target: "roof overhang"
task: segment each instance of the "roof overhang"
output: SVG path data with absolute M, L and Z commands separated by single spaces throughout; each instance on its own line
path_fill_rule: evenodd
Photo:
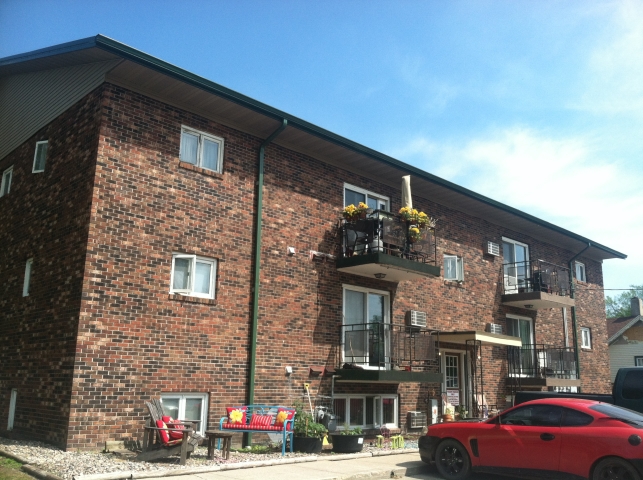
M 608 339 L 608 346 L 615 342 L 618 338 L 631 328 L 638 322 L 643 322 L 643 316 L 640 315 L 633 318 L 624 325 L 620 330 L 610 337 Z
M 288 120 L 288 126 L 273 143 L 365 177 L 371 178 L 397 189 L 403 175 L 413 175 L 413 195 L 483 219 L 488 222 L 568 250 L 572 256 L 591 245 L 583 255 L 598 261 L 615 258 L 625 259 L 626 255 L 526 213 L 491 199 L 328 131 L 304 120 L 272 107 L 102 35 L 26 53 L 0 59 L 0 77 L 42 70 L 115 59 L 123 60 L 105 75 L 105 81 L 122 86 L 253 135 L 264 140 L 282 124 L 283 119 Z
M 481 331 L 459 331 L 455 332 L 440 332 L 439 337 L 440 343 L 466 344 L 468 342 L 478 342 L 482 345 L 489 346 L 506 346 L 521 347 L 522 343 L 520 338 L 506 335 L 497 334 Z

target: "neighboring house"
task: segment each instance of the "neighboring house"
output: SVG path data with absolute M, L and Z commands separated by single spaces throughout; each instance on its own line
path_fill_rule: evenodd
M 639 298 L 635 297 L 631 299 L 631 311 L 632 315 L 628 317 L 610 318 L 607 319 L 608 338 L 610 361 L 611 381 L 614 381 L 618 369 L 622 367 L 643 366 L 643 301 Z
M 404 430 L 422 427 L 422 415 L 443 398 L 466 405 L 475 414 L 487 407 L 504 408 L 516 388 L 584 388 L 607 393 L 610 387 L 601 262 L 626 256 L 577 234 L 466 189 L 100 35 L 0 60 L 0 245 L 0 434 L 40 439 L 69 449 L 94 449 L 107 440 L 140 437 L 145 417 L 144 400 L 157 395 L 174 416 L 202 420 L 201 429 L 214 427 L 228 405 L 248 403 L 289 404 L 304 399 L 304 384 L 309 384 L 312 403 L 334 409 L 338 424 L 359 425 L 374 433 L 383 425 Z M 412 175 L 412 205 L 437 220 L 437 227 L 414 230 L 397 214 L 402 206 L 402 176 Z M 363 201 L 371 208 L 366 218 L 343 221 L 343 208 Z M 537 172 L 538 166 L 523 165 L 521 171 Z M 589 345 L 580 349 L 581 334 Z

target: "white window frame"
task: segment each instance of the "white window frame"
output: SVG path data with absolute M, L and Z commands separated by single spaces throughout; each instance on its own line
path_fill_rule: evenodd
M 586 269 L 585 265 L 581 262 L 576 261 L 575 264 L 575 272 L 576 280 L 583 282 L 586 282 Z
M 634 359 L 634 363 L 636 367 L 643 367 L 643 356 L 635 356 Z
M 13 166 L 12 166 L 4 170 L 0 187 L 0 197 L 1 197 L 10 193 L 11 184 L 12 180 L 13 172 Z
M 356 192 L 365 195 L 365 202 L 368 206 L 368 200 L 371 199 L 375 200 L 377 202 L 378 206 L 377 210 L 382 210 L 390 212 L 390 198 L 386 196 L 376 193 L 344 182 L 344 206 L 347 206 L 346 194 L 346 190 L 348 189 Z M 384 203 L 384 208 L 379 208 Z
M 9 411 L 7 429 L 9 431 L 13 430 L 14 425 L 15 413 L 17 401 L 17 393 L 18 393 L 16 388 L 11 390 L 10 397 Z
M 179 294 L 187 296 L 211 299 L 215 299 L 215 290 L 217 271 L 217 259 L 203 257 L 191 254 L 178 253 L 174 253 L 172 258 L 170 284 L 170 294 Z M 202 263 L 207 263 L 211 265 L 211 271 L 209 291 L 208 294 L 193 291 L 193 284 L 195 268 L 197 262 Z M 185 259 L 191 259 L 190 270 L 189 284 L 187 289 L 174 289 L 175 260 L 178 258 Z
M 525 349 L 525 346 L 529 347 L 535 355 L 535 341 L 534 320 L 530 317 L 511 314 L 507 314 L 505 317 L 507 335 L 509 335 L 509 321 L 515 320 L 518 321 L 527 321 L 529 324 L 529 343 L 525 344 L 523 338 L 519 337 L 523 343 L 523 347 L 507 347 L 510 348 L 521 348 Z M 534 357 L 525 362 L 525 368 L 527 371 L 532 370 L 535 372 L 537 359 Z M 527 373 L 523 373 L 522 369 L 518 374 L 514 373 L 509 376 L 516 377 L 526 377 L 531 376 Z M 533 363 L 533 365 L 529 365 L 529 361 Z
M 509 259 L 504 257 L 504 243 L 514 244 L 514 255 L 515 253 L 515 246 L 520 246 L 525 248 L 525 263 L 524 267 L 526 271 L 521 273 L 524 277 L 522 277 L 517 270 L 521 268 L 516 266 L 516 271 L 514 276 L 509 274 L 509 267 L 505 266 L 503 268 L 505 289 L 505 293 L 519 293 L 519 288 L 528 287 L 527 282 L 529 275 L 530 262 L 529 245 L 503 236 L 502 238 L 503 246 L 503 264 L 516 263 L 514 257 L 514 262 L 509 262 Z M 523 280 L 523 284 L 519 281 L 519 279 Z
M 163 403 L 163 399 L 179 399 L 179 404 L 178 417 L 173 420 L 200 420 L 196 428 L 197 432 L 203 435 L 207 427 L 208 394 L 202 393 L 195 392 L 191 393 L 161 393 L 161 403 Z M 185 418 L 185 406 L 187 398 L 196 398 L 201 399 L 203 407 L 201 413 L 201 418 L 197 419 L 191 418 Z
M 343 284 L 342 309 L 343 318 L 346 318 L 346 310 L 345 291 L 350 290 L 360 292 L 366 294 L 367 305 L 368 303 L 368 294 L 370 293 L 384 296 L 384 316 L 383 323 L 390 324 L 390 292 L 351 285 Z M 342 355 L 342 362 L 349 360 L 345 358 L 345 337 L 346 328 L 342 327 L 342 342 L 344 346 L 341 353 Z M 390 335 L 387 335 L 385 347 L 385 358 L 390 356 Z M 368 365 L 368 358 L 367 361 L 361 364 L 362 368 L 368 370 L 380 370 L 380 367 Z M 368 320 L 368 311 L 365 307 L 365 313 L 367 317 L 363 320 Z M 383 368 L 389 369 L 391 365 L 387 365 Z M 366 349 L 366 356 L 368 357 L 369 353 Z M 365 348 L 369 348 L 367 344 Z
M 333 399 L 341 399 L 345 400 L 345 410 L 344 415 L 345 423 L 349 425 L 349 428 L 359 427 L 364 428 L 379 428 L 383 427 L 392 428 L 398 428 L 399 408 L 399 399 L 397 394 L 376 394 L 372 396 L 372 404 L 374 420 L 375 424 L 366 424 L 366 405 L 371 395 L 358 395 L 338 394 L 334 395 Z M 350 424 L 350 399 L 360 399 L 363 403 L 363 408 L 361 424 Z M 390 399 L 394 400 L 394 423 L 381 424 L 383 412 L 382 403 L 382 399 Z M 338 430 L 344 430 L 344 425 L 338 425 Z M 379 409 L 376 403 L 379 402 Z M 379 415 L 380 418 L 374 418 Z
M 461 282 L 464 280 L 464 276 L 463 257 L 449 254 L 445 254 L 444 257 L 443 268 L 444 266 L 444 280 Z M 452 260 L 455 259 L 455 270 L 456 274 L 455 277 L 447 277 L 447 270 L 446 266 L 447 260 Z
M 46 159 L 47 161 L 48 140 L 36 142 L 36 145 L 33 164 L 32 173 L 40 173 L 45 171 Z M 40 169 L 36 169 L 37 167 L 38 153 L 42 145 L 44 145 L 46 150 L 42 168 Z
M 33 260 L 33 258 L 31 258 L 26 261 L 25 268 L 25 272 L 23 286 L 23 297 L 29 296 L 29 294 L 31 279 Z
M 581 348 L 586 349 L 591 349 L 592 347 L 591 332 L 591 328 L 587 327 L 581 327 Z
M 224 148 L 224 139 L 220 137 L 185 126 L 181 126 L 181 132 L 179 157 L 183 148 L 183 134 L 188 133 L 198 137 L 198 147 L 196 164 L 193 163 L 180 157 L 181 161 L 192 164 L 200 168 L 219 173 L 222 173 L 223 168 Z M 203 139 L 219 144 L 217 162 L 217 169 L 211 169 L 202 165 Z

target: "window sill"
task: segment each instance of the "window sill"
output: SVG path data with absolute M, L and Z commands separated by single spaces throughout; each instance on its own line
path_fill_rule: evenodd
M 456 280 L 448 279 L 444 279 L 444 283 L 445 285 L 455 287 L 464 288 L 464 281 L 462 280 Z
M 187 162 L 179 161 L 179 167 L 182 168 L 200 173 L 206 175 L 222 179 L 224 174 L 215 171 L 196 166 Z
M 186 303 L 194 303 L 206 305 L 216 305 L 217 303 L 215 299 L 210 299 L 190 296 L 178 294 L 169 294 L 168 300 L 174 300 Z

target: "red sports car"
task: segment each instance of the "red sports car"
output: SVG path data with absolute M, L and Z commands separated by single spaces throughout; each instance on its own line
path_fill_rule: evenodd
M 427 435 L 420 438 L 419 447 L 421 458 L 425 463 L 435 464 L 440 474 L 447 479 L 457 480 L 467 478 L 472 471 L 509 475 L 515 477 L 533 477 L 569 479 L 616 479 L 641 480 L 643 476 L 643 414 L 602 402 L 570 398 L 558 399 L 549 398 L 522 403 L 487 421 L 465 421 L 436 424 L 429 426 Z

